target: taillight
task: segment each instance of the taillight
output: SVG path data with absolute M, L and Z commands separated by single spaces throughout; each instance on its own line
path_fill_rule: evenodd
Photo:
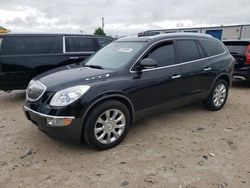
M 249 44 L 245 53 L 245 55 L 246 59 L 245 64 L 250 65 L 250 46 Z

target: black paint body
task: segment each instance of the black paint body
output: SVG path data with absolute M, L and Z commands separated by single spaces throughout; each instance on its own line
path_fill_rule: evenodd
M 131 41 L 145 41 L 147 44 L 126 66 L 119 70 L 107 70 L 95 69 L 78 65 L 70 65 L 70 67 L 62 67 L 49 71 L 35 78 L 48 87 L 42 98 L 35 102 L 26 101 L 25 106 L 37 112 L 50 115 L 59 116 L 75 116 L 76 118 L 70 126 L 57 128 L 52 128 L 46 125 L 45 118 L 41 118 L 31 112 L 26 112 L 27 117 L 40 127 L 43 130 L 57 137 L 81 141 L 85 121 L 90 109 L 102 101 L 109 99 L 115 99 L 125 103 L 131 114 L 133 120 L 136 120 L 158 110 L 174 108 L 183 105 L 199 100 L 203 100 L 207 98 L 216 80 L 220 78 L 225 79 L 230 86 L 233 71 L 234 59 L 226 49 L 224 53 L 213 57 L 207 57 L 191 62 L 183 63 L 179 63 L 178 58 L 178 51 L 176 51 L 176 64 L 172 66 L 158 68 L 142 71 L 136 71 L 136 66 L 140 61 L 141 55 L 149 50 L 155 45 L 163 41 L 174 41 L 183 39 L 200 40 L 198 39 L 215 40 L 210 37 L 202 35 L 184 34 L 169 34 L 150 37 L 128 37 L 114 42 Z M 75 102 L 65 107 L 60 107 L 56 108 L 49 105 L 51 99 L 57 91 L 76 85 L 83 85 L 85 84 L 91 86 L 90 90 Z M 110 74 L 109 78 L 99 78 L 98 75 Z M 181 77 L 176 79 L 171 78 L 176 75 L 181 75 Z M 208 66 L 212 70 L 204 71 Z M 89 80 L 85 78 L 94 78 Z
M 77 63 L 84 60 L 93 54 L 101 48 L 101 47 L 97 39 L 102 38 L 111 42 L 113 41 L 110 38 L 91 35 L 73 34 L 5 34 L 0 36 L 0 90 L 15 90 L 26 89 L 30 80 L 36 76 L 42 73 L 52 69 L 74 63 Z M 25 54 L 9 54 L 5 54 L 3 51 L 8 42 L 8 38 L 24 38 L 28 39 L 31 38 L 39 43 L 42 38 L 47 38 L 49 37 L 53 37 L 53 43 L 51 48 L 48 52 L 44 53 L 40 53 L 33 52 Z M 79 52 L 66 52 L 65 48 L 65 37 L 80 37 L 87 38 L 91 39 L 92 43 L 91 49 L 85 51 Z

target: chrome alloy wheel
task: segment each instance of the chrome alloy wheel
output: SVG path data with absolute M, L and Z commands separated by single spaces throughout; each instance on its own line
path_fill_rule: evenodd
M 226 98 L 227 92 L 226 86 L 223 84 L 219 84 L 215 89 L 213 96 L 213 102 L 216 107 L 221 107 L 219 106 L 223 105 L 224 102 Z
M 94 131 L 95 137 L 100 143 L 105 144 L 109 144 L 114 142 L 119 139 L 123 132 L 125 128 L 126 124 L 126 120 L 125 116 L 120 110 L 116 109 L 110 109 L 108 110 L 107 110 L 97 118 L 97 120 L 95 124 Z

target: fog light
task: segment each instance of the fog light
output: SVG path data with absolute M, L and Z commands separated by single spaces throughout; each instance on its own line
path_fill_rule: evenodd
M 66 126 L 71 124 L 72 123 L 72 119 L 68 118 L 47 118 L 47 123 L 51 126 Z

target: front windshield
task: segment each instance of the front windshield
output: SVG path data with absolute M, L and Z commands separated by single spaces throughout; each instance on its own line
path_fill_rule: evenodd
M 146 45 L 146 42 L 113 42 L 108 45 L 99 51 L 93 56 L 87 60 L 82 63 L 86 66 L 88 66 L 97 67 L 105 69 L 109 69 L 114 70 L 119 69 L 125 65 Z

